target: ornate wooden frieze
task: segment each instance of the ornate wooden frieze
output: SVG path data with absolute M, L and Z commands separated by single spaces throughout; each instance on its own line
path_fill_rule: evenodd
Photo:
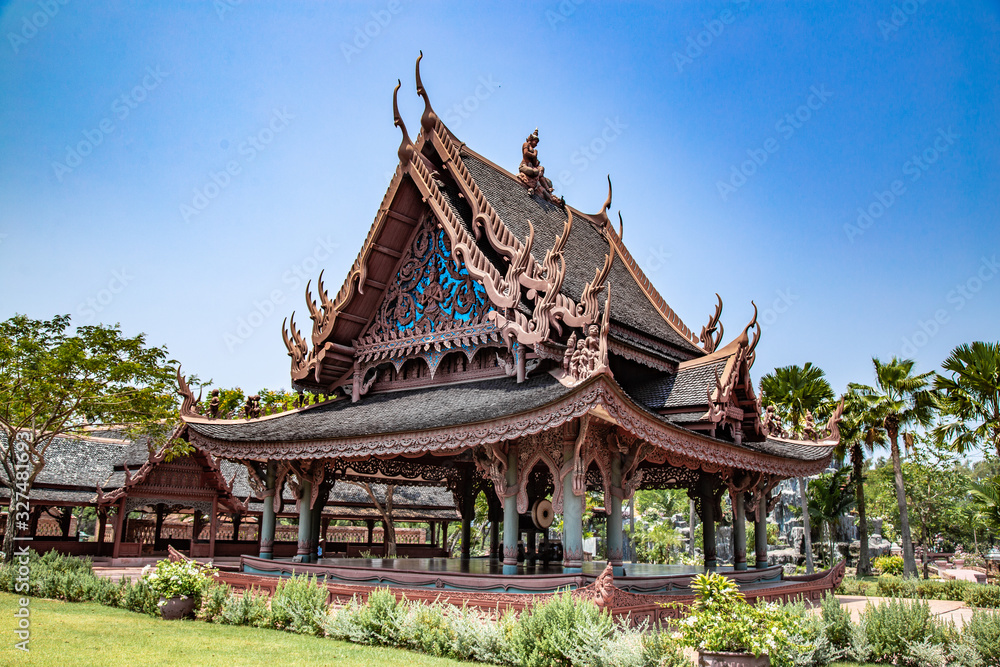
M 554 429 L 518 440 L 517 511 L 522 514 L 528 511 L 528 499 L 527 486 L 533 470 L 537 464 L 543 464 L 548 470 L 553 480 L 559 480 L 563 454 L 563 436 L 562 429 Z M 562 506 L 562 484 L 554 484 L 553 506 Z

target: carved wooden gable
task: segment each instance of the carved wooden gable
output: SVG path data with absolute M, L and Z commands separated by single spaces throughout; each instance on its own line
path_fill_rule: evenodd
M 423 222 L 400 261 L 397 278 L 390 285 L 373 321 L 355 345 L 358 366 L 357 381 L 363 384 L 359 392 L 363 394 L 376 379 L 373 368 L 390 361 L 397 373 L 408 359 L 419 358 L 425 361 L 432 378 L 444 355 L 461 350 L 470 362 L 478 350 L 485 346 L 504 346 L 497 327 L 489 318 L 491 307 L 482 284 L 470 275 L 466 268 L 453 260 L 448 236 L 427 217 Z

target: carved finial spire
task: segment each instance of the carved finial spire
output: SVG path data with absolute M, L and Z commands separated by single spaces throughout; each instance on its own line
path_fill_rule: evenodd
M 402 133 L 402 139 L 397 152 L 402 165 L 408 165 L 413 156 L 414 148 L 409 136 L 405 125 L 399 113 L 398 106 L 398 91 L 401 86 L 401 81 L 397 79 L 397 85 L 394 90 L 393 95 L 394 126 L 400 128 Z
M 702 329 L 699 339 L 706 352 L 711 353 L 717 349 L 722 339 L 724 328 L 719 322 L 723 308 L 723 302 L 720 295 L 716 293 L 718 301 L 714 312 L 707 323 Z
M 185 378 L 181 374 L 181 368 L 178 364 L 176 374 L 178 385 L 178 392 L 182 398 L 182 404 L 180 410 L 181 416 L 199 416 L 196 407 L 201 398 L 201 392 L 196 400 Z
M 599 220 L 606 225 L 611 225 L 608 213 L 612 200 L 612 186 L 610 177 L 610 173 L 607 177 L 608 183 L 608 193 L 605 201 L 600 210 L 591 216 Z
M 619 239 L 621 240 L 623 237 L 623 222 L 621 213 L 619 210 L 618 214 L 619 220 Z
M 425 133 L 431 132 L 436 126 L 438 118 L 432 107 L 425 89 L 422 83 L 420 72 L 420 63 L 423 56 L 422 49 L 416 61 L 415 74 L 417 94 L 423 98 L 425 105 L 424 111 L 421 118 L 421 125 Z
M 755 360 L 755 349 L 760 339 L 761 333 L 761 327 L 758 321 L 758 310 L 756 304 L 752 301 L 754 309 L 754 315 L 752 319 L 745 328 L 741 336 L 741 340 L 748 346 L 747 357 L 748 368 L 752 366 Z M 749 336 L 749 331 L 755 329 L 752 341 Z

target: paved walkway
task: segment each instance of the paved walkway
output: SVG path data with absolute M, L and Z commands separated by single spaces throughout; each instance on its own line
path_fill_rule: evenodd
M 973 610 L 961 601 L 927 600 L 932 614 L 938 621 L 952 621 L 960 628 L 971 618 Z M 857 621 L 868 604 L 877 605 L 891 601 L 892 598 L 853 596 L 837 596 L 840 603 L 850 611 L 853 620 Z

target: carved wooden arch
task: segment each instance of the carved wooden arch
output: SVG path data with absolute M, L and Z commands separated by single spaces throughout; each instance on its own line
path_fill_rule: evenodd
M 562 486 L 559 482 L 562 454 L 562 434 L 561 429 L 554 429 L 519 441 L 518 460 L 517 505 L 518 512 L 522 514 L 528 511 L 527 483 L 534 468 L 540 463 L 544 464 L 548 469 L 553 481 L 553 507 L 562 507 Z

